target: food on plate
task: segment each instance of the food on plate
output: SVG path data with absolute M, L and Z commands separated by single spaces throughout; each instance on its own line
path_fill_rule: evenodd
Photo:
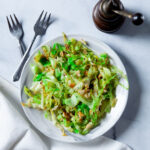
M 121 85 L 120 81 L 121 77 L 126 78 L 120 70 L 116 67 L 111 64 L 111 59 L 107 53 L 103 53 L 98 56 L 89 48 L 84 40 L 79 41 L 73 38 L 68 40 L 64 33 L 64 44 L 55 43 L 51 46 L 47 45 L 42 46 L 42 50 L 37 52 L 34 57 L 34 62 L 31 66 L 31 69 L 34 75 L 33 82 L 31 87 L 24 87 L 24 92 L 28 97 L 27 102 L 22 105 L 33 108 L 38 109 L 44 112 L 45 118 L 52 120 L 56 126 L 60 128 L 64 132 L 64 128 L 71 132 L 80 134 L 84 135 L 91 131 L 95 127 L 100 124 L 101 120 L 110 112 L 112 107 L 114 107 L 117 101 L 116 96 L 116 88 L 119 84 Z

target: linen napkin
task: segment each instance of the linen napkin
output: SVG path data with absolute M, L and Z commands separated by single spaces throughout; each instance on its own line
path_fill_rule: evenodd
M 97 139 L 87 143 L 73 144 L 64 143 L 56 141 L 53 140 L 45 136 L 34 128 L 29 122 L 26 117 L 24 113 L 20 104 L 19 97 L 19 89 L 15 87 L 7 81 L 3 79 L 0 76 L 0 150 L 71 150 L 103 150 L 132 150 L 128 146 L 119 142 L 113 140 L 106 137 L 102 136 L 98 138 Z

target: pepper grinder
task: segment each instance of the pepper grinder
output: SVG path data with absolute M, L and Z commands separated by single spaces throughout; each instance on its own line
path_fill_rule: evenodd
M 135 25 L 139 25 L 143 23 L 144 19 L 144 17 L 141 13 L 137 13 L 133 14 L 129 12 L 124 10 L 124 7 L 121 1 L 119 0 L 99 0 L 99 1 L 95 6 L 93 10 L 93 20 L 95 24 L 98 29 L 104 32 L 114 32 L 118 30 L 122 25 L 124 22 L 125 18 L 127 18 L 131 19 L 133 24 Z

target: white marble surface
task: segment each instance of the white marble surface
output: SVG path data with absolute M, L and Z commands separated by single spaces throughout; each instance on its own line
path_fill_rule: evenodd
M 126 20 L 126 21 L 122 28 L 117 32 L 113 34 L 109 34 L 103 33 L 97 30 L 94 25 L 92 21 L 92 11 L 93 7 L 98 0 L 43 0 L 45 1 L 39 0 L 11 0 L 13 1 L 5 0 L 0 0 L 0 70 L 0 75 L 12 83 L 12 75 L 15 69 L 21 58 L 18 48 L 18 44 L 16 40 L 10 35 L 6 22 L 6 15 L 10 14 L 15 13 L 22 22 L 25 33 L 24 40 L 28 46 L 33 36 L 33 25 L 37 18 L 37 17 L 43 9 L 48 11 L 52 13 L 52 18 L 54 21 L 49 28 L 45 36 L 41 39 L 37 39 L 34 48 L 42 42 L 53 38 L 59 35 L 63 32 L 67 34 L 84 34 L 94 36 L 100 39 L 105 42 L 113 48 L 119 55 L 124 63 L 128 73 L 130 85 L 130 91 L 128 104 L 124 113 L 122 117 L 115 126 L 114 130 L 111 130 L 105 135 L 111 137 L 116 137 L 117 140 L 127 144 L 131 146 L 135 150 L 149 150 L 150 130 L 150 116 L 149 118 L 150 110 L 150 99 L 149 101 L 150 93 L 150 58 L 149 60 L 150 54 L 150 0 L 133 0 L 135 1 L 127 0 L 122 0 L 125 7 L 129 10 L 142 12 L 145 17 L 145 23 L 138 27 L 133 26 L 130 21 Z M 14 83 L 14 85 L 19 86 L 19 83 Z

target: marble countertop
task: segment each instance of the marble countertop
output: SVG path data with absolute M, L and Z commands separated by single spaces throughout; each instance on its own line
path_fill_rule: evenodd
M 105 42 L 115 50 L 122 60 L 127 70 L 130 85 L 130 89 L 128 103 L 125 111 L 121 118 L 117 123 L 114 128 L 109 131 L 106 136 L 113 138 L 119 141 L 127 144 L 135 150 L 149 150 L 150 130 L 150 99 L 149 101 L 150 93 L 150 47 L 150 7 L 149 9 L 150 1 L 148 0 L 133 0 L 135 1 L 127 0 L 121 0 L 124 4 L 125 8 L 134 12 L 142 12 L 145 17 L 145 21 L 143 25 L 136 27 L 128 20 L 127 20 L 120 30 L 112 34 L 108 34 L 98 31 L 94 25 L 92 18 L 92 10 L 94 6 L 98 0 L 59 0 L 55 1 L 49 0 L 41 1 L 43 0 L 20 0 L 22 1 L 15 0 L 11 1 L 7 0 L 3 1 L 1 0 L 0 3 L 1 8 L 0 13 L 0 75 L 16 86 L 19 86 L 19 83 L 12 83 L 12 76 L 21 58 L 20 53 L 18 47 L 18 43 L 16 39 L 10 35 L 7 24 L 6 20 L 6 16 L 10 14 L 15 13 L 21 22 L 22 22 L 25 33 L 24 40 L 27 47 L 29 45 L 34 33 L 33 30 L 33 25 L 40 13 L 43 9 L 47 11 L 52 13 L 52 18 L 53 22 L 49 28 L 45 36 L 36 40 L 34 47 L 45 41 L 53 38 L 59 35 L 63 32 L 67 34 L 84 34 L 93 36 Z

